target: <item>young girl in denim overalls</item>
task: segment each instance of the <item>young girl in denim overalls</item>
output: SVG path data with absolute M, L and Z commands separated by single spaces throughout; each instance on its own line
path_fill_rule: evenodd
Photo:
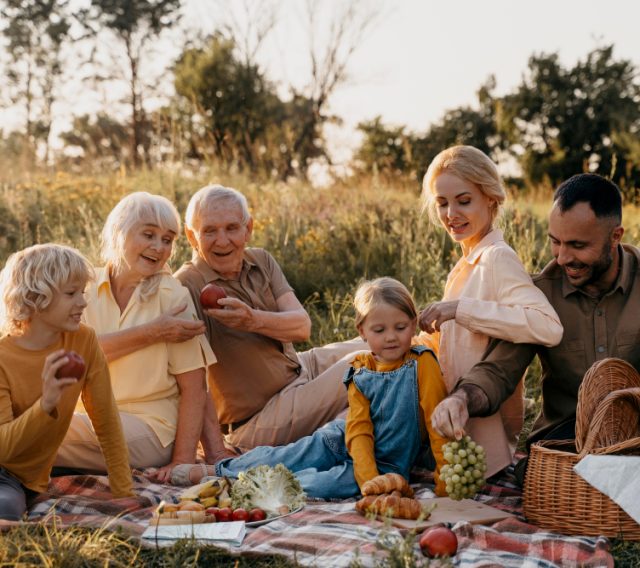
M 222 460 L 215 465 L 214 475 L 236 477 L 242 471 L 261 464 L 274 465 L 282 463 L 295 473 L 308 496 L 319 498 L 347 498 L 359 494 L 361 485 L 379 474 L 396 472 L 408 479 L 411 467 L 424 446 L 430 446 L 435 460 L 437 494 L 444 495 L 444 487 L 438 475 L 443 459 L 441 447 L 446 441 L 432 429 L 430 418 L 432 410 L 447 395 L 439 366 L 433 352 L 422 346 L 412 346 L 417 316 L 414 303 L 408 290 L 399 282 L 389 277 L 362 283 L 355 295 L 356 326 L 360 335 L 367 343 L 371 351 L 356 355 L 344 379 L 348 392 L 349 408 L 346 420 L 334 420 L 311 435 L 283 447 L 258 447 L 239 457 Z

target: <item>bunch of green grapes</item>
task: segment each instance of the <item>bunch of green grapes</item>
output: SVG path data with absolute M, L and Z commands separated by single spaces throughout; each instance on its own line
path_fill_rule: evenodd
M 447 463 L 441 468 L 440 475 L 446 486 L 446 490 L 449 497 L 455 500 L 460 500 L 464 498 L 472 498 L 485 484 L 484 474 L 487 468 L 485 451 L 483 447 L 472 440 L 470 436 L 466 435 L 461 440 L 448 442 L 442 446 L 444 458 Z

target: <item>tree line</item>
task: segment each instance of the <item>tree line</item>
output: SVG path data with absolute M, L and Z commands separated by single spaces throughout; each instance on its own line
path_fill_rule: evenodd
M 341 121 L 329 111 L 331 95 L 347 80 L 349 61 L 377 17 L 358 0 L 351 0 L 331 19 L 330 31 L 321 45 L 313 42 L 317 27 L 319 2 L 308 0 L 305 5 L 308 26 L 310 74 L 305 87 L 284 89 L 273 81 L 257 62 L 257 54 L 278 19 L 277 3 L 261 2 L 259 11 L 254 0 L 243 0 L 253 31 L 224 22 L 208 36 L 196 35 L 185 41 L 177 57 L 165 66 L 174 91 L 159 108 L 149 111 L 145 100 L 150 91 L 144 73 L 154 45 L 181 22 L 183 0 L 0 0 L 6 81 L 1 93 L 2 102 L 20 111 L 21 127 L 2 133 L 0 142 L 4 156 L 23 156 L 30 164 L 47 163 L 142 167 L 169 161 L 211 161 L 269 178 L 305 177 L 314 161 L 332 162 L 324 132 L 325 124 Z M 476 104 L 448 110 L 439 121 L 416 133 L 401 125 L 387 125 L 380 116 L 358 125 L 363 139 L 352 160 L 353 172 L 420 179 L 429 161 L 443 148 L 458 143 L 475 145 L 498 160 L 516 164 L 519 184 L 555 183 L 578 171 L 594 171 L 612 178 L 636 201 L 638 197 L 636 187 L 640 185 L 640 86 L 636 66 L 629 60 L 615 58 L 613 45 L 596 48 L 571 67 L 562 66 L 557 53 L 532 54 L 519 86 L 498 97 L 493 76 L 478 88 Z M 108 102 L 96 113 L 75 115 L 71 127 L 59 134 L 66 151 L 51 151 L 51 131 L 61 84 L 79 69 L 88 69 L 85 86 L 117 81 L 126 86 L 127 117 L 111 111 Z M 117 58 L 119 72 L 111 71 Z

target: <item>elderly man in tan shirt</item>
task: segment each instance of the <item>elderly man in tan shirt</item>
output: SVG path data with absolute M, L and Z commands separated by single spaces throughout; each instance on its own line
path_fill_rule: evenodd
M 609 357 L 623 358 L 640 371 L 640 249 L 620 243 L 623 234 L 621 196 L 616 184 L 594 174 L 581 174 L 572 177 L 559 186 L 555 193 L 549 221 L 549 236 L 554 259 L 533 280 L 554 307 L 564 328 L 564 337 L 556 347 L 512 343 L 500 340 L 493 341 L 481 361 L 461 378 L 452 394 L 437 407 L 432 416 L 433 425 L 446 437 L 460 437 L 469 416 L 485 416 L 494 413 L 515 389 L 527 367 L 537 353 L 542 365 L 542 409 L 533 427 L 528 444 L 541 439 L 569 439 L 574 437 L 578 389 L 587 370 L 596 362 Z
M 347 408 L 347 398 L 342 379 L 354 352 L 365 349 L 365 344 L 359 339 L 313 349 L 297 354 L 291 342 L 308 340 L 310 333 L 310 319 L 274 258 L 265 250 L 247 247 L 254 226 L 245 197 L 234 189 L 213 185 L 202 188 L 192 198 L 186 211 L 186 233 L 193 250 L 193 259 L 182 266 L 175 275 L 191 292 L 199 317 L 205 321 L 208 338 L 219 360 L 208 370 L 210 391 L 226 442 L 243 451 L 261 445 L 280 445 L 289 443 L 311 433 Z M 219 300 L 220 309 L 203 309 L 199 301 L 200 290 L 212 280 L 226 291 L 227 298 Z M 210 400 L 209 414 L 214 412 Z

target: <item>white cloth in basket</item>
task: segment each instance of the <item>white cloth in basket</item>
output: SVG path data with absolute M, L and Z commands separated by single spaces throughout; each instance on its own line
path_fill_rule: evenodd
M 609 497 L 640 525 L 640 477 L 638 473 L 640 469 L 640 456 L 592 455 L 587 455 L 574 466 L 574 471 L 596 489 Z

